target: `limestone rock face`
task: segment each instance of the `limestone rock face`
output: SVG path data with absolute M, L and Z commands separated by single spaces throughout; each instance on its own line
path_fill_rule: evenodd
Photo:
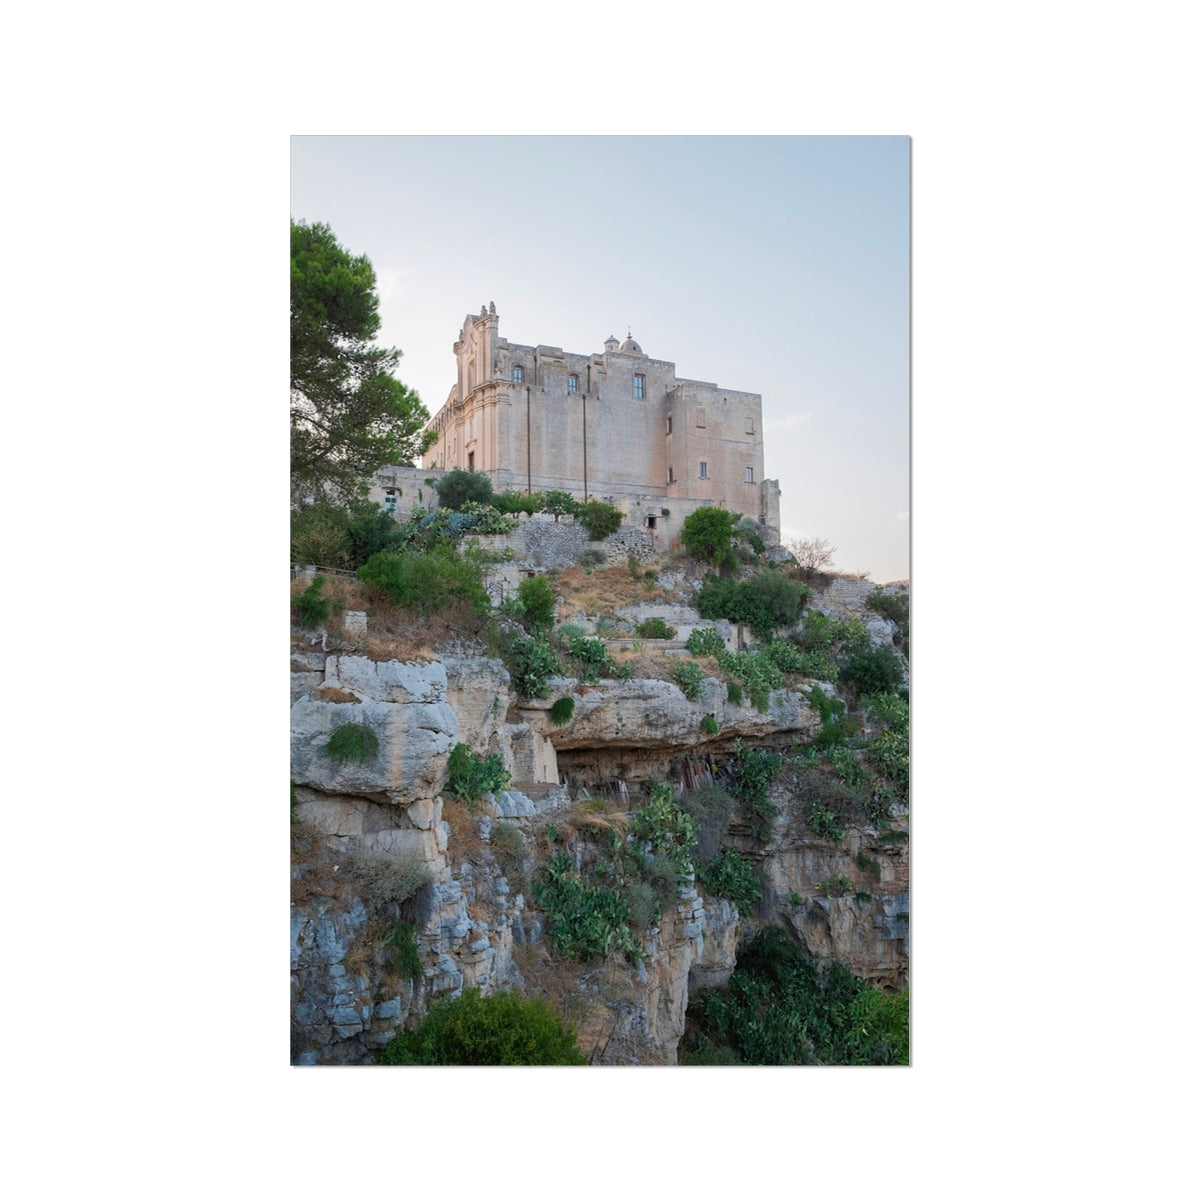
M 485 657 L 457 657 L 445 656 L 441 659 L 447 679 L 447 699 L 454 711 L 457 722 L 458 739 L 479 753 L 503 750 L 505 741 L 504 728 L 509 702 L 510 675 L 499 660 Z
M 296 784 L 339 795 L 369 796 L 403 804 L 418 800 L 434 800 L 441 792 L 447 756 L 458 738 L 458 720 L 449 700 L 446 670 L 441 663 L 413 664 L 374 662 L 366 657 L 330 654 L 326 660 L 323 687 L 359 698 L 359 703 L 318 699 L 322 687 L 298 698 L 291 709 L 292 779 Z M 334 728 L 351 720 L 366 725 L 378 738 L 379 753 L 367 762 L 340 762 L 324 752 Z
M 655 679 L 605 680 L 581 687 L 573 680 L 552 680 L 556 695 L 571 690 L 576 698 L 573 720 L 559 729 L 549 722 L 550 701 L 523 701 L 520 713 L 534 730 L 549 739 L 557 751 L 587 748 L 687 748 L 710 740 L 699 728 L 703 716 L 714 716 L 723 738 L 804 731 L 818 727 L 821 721 L 802 692 L 782 690 L 771 693 L 767 713 L 761 713 L 748 704 L 734 706 L 726 700 L 726 687 L 720 680 L 706 679 L 700 698 L 690 702 L 674 683 Z

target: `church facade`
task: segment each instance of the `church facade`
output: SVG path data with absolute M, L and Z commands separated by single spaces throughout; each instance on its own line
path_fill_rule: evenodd
M 623 343 L 610 336 L 601 352 L 578 354 L 554 346 L 517 344 L 499 335 L 499 319 L 493 304 L 466 318 L 454 347 L 458 379 L 431 424 L 438 436 L 423 459 L 425 469 L 483 471 L 497 490 L 565 490 L 578 499 L 602 500 L 623 509 L 628 523 L 655 531 L 655 542 L 674 541 L 685 517 L 699 506 L 718 505 L 759 522 L 765 541 L 779 544 L 779 491 L 777 481 L 765 479 L 761 396 L 677 376 L 674 363 L 649 357 L 630 335 Z

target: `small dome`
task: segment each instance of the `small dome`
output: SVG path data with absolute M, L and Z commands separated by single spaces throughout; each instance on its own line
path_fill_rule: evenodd
M 620 344 L 620 352 L 630 354 L 644 355 L 642 348 L 630 335 Z

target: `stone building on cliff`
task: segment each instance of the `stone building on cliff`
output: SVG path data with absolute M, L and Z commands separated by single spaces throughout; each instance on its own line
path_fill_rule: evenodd
M 629 524 L 651 530 L 658 544 L 674 542 L 686 516 L 698 508 L 715 504 L 757 521 L 768 544 L 779 544 L 779 481 L 765 478 L 761 395 L 677 377 L 674 363 L 649 357 L 631 335 L 620 343 L 610 335 L 600 353 L 571 353 L 554 346 L 516 344 L 499 335 L 499 320 L 494 303 L 467 317 L 454 347 L 458 379 L 431 425 L 438 437 L 424 457 L 425 470 L 467 469 L 486 473 L 497 490 L 565 490 L 578 499 L 601 499 L 622 509 Z

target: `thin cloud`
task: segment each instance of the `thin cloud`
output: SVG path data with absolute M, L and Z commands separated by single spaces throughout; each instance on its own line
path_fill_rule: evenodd
M 769 418 L 764 421 L 764 430 L 774 433 L 788 433 L 798 429 L 811 420 L 814 412 L 810 411 L 803 413 L 790 413 L 781 418 Z

